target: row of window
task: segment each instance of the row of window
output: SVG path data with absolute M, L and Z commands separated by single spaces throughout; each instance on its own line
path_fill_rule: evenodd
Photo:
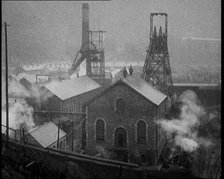
M 64 112 L 73 112 L 77 110 L 75 105 L 74 104 L 70 104 L 72 105 L 61 106 L 61 111 Z
M 147 129 L 146 129 L 147 127 L 146 122 L 142 120 L 139 120 L 137 123 L 136 129 L 137 129 L 136 135 L 137 139 L 137 143 L 142 144 L 146 143 Z M 96 141 L 99 142 L 104 142 L 105 140 L 105 124 L 104 120 L 100 119 L 99 118 L 96 122 Z

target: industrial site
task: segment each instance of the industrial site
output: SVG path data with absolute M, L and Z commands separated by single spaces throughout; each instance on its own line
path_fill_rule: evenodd
M 196 0 L 183 1 L 171 0 L 120 1 L 112 0 L 110 1 L 51 1 L 47 2 L 21 1 L 2 1 L 2 63 L 1 67 L 2 77 L 1 156 L 2 157 L 1 174 L 4 179 L 34 179 L 56 178 L 65 179 L 95 179 L 120 178 L 154 179 L 172 178 L 177 179 L 200 178 L 221 179 L 221 13 L 221 0 Z

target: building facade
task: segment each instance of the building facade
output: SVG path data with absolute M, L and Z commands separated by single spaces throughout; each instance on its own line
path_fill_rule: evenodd
M 83 107 L 86 113 L 86 123 L 84 136 L 86 152 L 91 154 L 95 154 L 99 146 L 103 147 L 106 151 L 114 152 L 120 160 L 127 160 L 123 155 L 122 159 L 122 153 L 139 155 L 142 159 L 150 164 L 155 164 L 158 158 L 158 153 L 159 133 L 155 121 L 163 116 L 166 111 L 166 102 L 167 96 L 155 89 L 138 76 L 131 75 L 118 81 L 95 97 L 86 103 Z

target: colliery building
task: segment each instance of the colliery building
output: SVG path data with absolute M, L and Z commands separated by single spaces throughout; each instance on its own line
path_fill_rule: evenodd
M 46 105 L 47 109 L 45 110 L 54 111 L 66 112 L 77 113 L 82 112 L 82 107 L 81 109 L 82 104 L 88 100 L 96 94 L 101 86 L 93 80 L 87 76 L 82 76 L 82 77 L 69 80 L 58 81 L 44 85 L 43 87 L 44 87 L 52 93 L 52 97 L 48 100 L 48 105 Z
M 70 119 L 74 121 L 78 118 L 80 119 L 82 116 L 82 106 L 83 104 L 94 96 L 98 94 L 102 89 L 100 85 L 89 77 L 87 76 L 81 76 L 81 77 L 68 80 L 56 81 L 41 86 L 42 90 L 43 91 L 47 91 L 48 93 L 47 100 L 41 105 L 41 109 L 40 111 L 36 111 L 36 115 L 39 115 L 38 114 L 43 117 L 51 118 L 52 119 L 56 117 L 65 116 L 69 117 Z M 47 93 L 41 93 L 44 95 Z
M 86 125 L 83 138 L 85 144 L 86 152 L 90 154 L 96 154 L 98 145 L 109 151 L 113 151 L 117 159 L 126 161 L 138 153 L 144 161 L 150 164 L 155 164 L 159 153 L 161 149 L 158 148 L 160 141 L 158 129 L 154 121 L 162 117 L 166 110 L 166 104 L 167 96 L 136 75 L 128 75 L 127 77 L 119 80 L 115 83 L 107 88 L 98 95 L 84 104 L 83 109 L 86 114 Z

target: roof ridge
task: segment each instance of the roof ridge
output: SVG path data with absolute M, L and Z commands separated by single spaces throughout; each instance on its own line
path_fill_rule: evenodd
M 136 74 L 131 75 L 128 75 L 128 77 L 120 79 L 122 80 L 127 78 L 131 78 L 131 76 L 133 77 L 134 76 L 135 79 L 136 77 L 143 81 L 144 81 L 144 83 L 151 87 L 156 91 L 166 96 L 168 96 L 162 92 L 158 89 L 156 88 L 151 84 Z M 136 80 L 137 80 L 137 79 L 136 78 Z

